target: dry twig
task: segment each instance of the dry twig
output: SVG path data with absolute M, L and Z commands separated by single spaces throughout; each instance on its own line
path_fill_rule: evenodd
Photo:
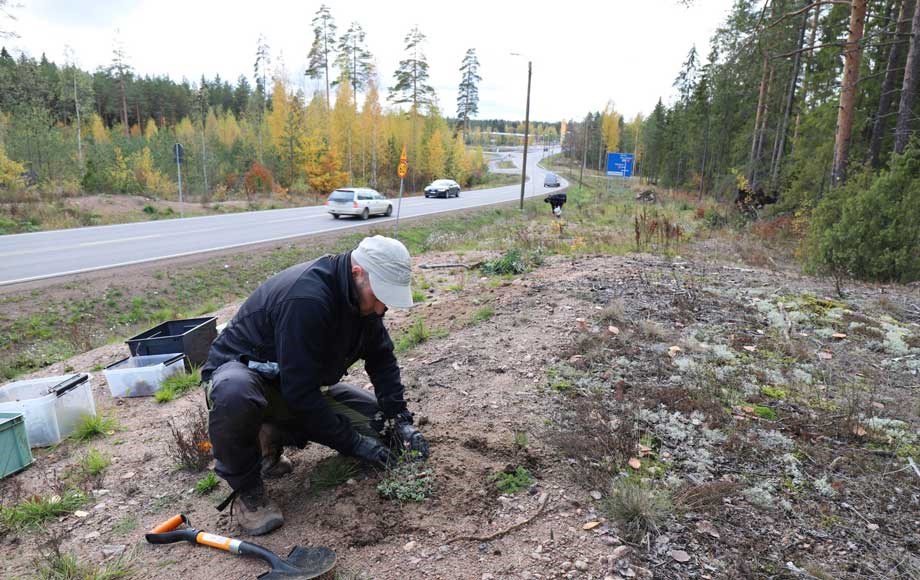
M 446 544 L 450 544 L 459 541 L 469 540 L 470 541 L 487 542 L 501 537 L 531 522 L 542 513 L 548 501 L 549 495 L 547 492 L 540 500 L 540 504 L 536 512 L 529 517 L 505 529 L 495 533 L 483 536 L 457 536 L 447 541 Z

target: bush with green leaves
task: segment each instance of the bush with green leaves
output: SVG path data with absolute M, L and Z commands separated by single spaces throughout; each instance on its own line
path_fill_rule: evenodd
M 527 268 L 525 261 L 518 250 L 508 250 L 502 257 L 485 262 L 480 266 L 480 270 L 484 273 L 490 275 L 514 275 L 526 272 Z
M 500 493 L 507 494 L 512 494 L 526 488 L 534 483 L 534 479 L 528 470 L 522 466 L 518 466 L 512 469 L 510 466 L 504 470 L 493 474 L 489 476 L 489 480 L 495 483 L 496 487 Z
M 422 502 L 434 493 L 434 470 L 424 462 L 407 460 L 398 462 L 394 467 L 388 468 L 385 477 L 377 486 L 377 491 L 382 497 L 401 502 L 409 501 L 416 502 Z
M 819 202 L 813 213 L 808 244 L 808 265 L 816 271 L 874 281 L 906 283 L 920 279 L 920 166 L 920 149 L 913 145 L 902 155 L 893 157 L 889 170 L 883 171 L 876 177 L 869 171 L 853 174 L 845 186 L 833 189 Z

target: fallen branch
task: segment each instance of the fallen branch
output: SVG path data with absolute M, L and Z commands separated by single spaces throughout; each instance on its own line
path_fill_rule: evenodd
M 440 264 L 423 264 L 418 267 L 424 269 L 430 269 L 453 268 L 464 268 L 470 270 L 477 268 L 482 264 L 482 262 L 478 262 L 473 264 L 452 263 Z
M 503 530 L 484 536 L 457 536 L 447 541 L 446 544 L 450 544 L 459 541 L 467 541 L 488 542 L 494 540 L 503 536 L 531 522 L 542 513 L 548 501 L 549 495 L 547 492 L 540 500 L 540 504 L 536 512 L 529 517 Z

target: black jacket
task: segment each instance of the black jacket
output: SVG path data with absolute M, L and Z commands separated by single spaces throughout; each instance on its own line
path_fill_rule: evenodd
M 381 318 L 375 315 L 361 316 L 351 273 L 351 252 L 324 256 L 313 261 L 288 268 L 263 283 L 245 302 L 211 347 L 208 360 L 202 370 L 203 380 L 209 380 L 215 368 L 228 361 L 277 362 L 280 368 L 280 393 L 292 412 L 316 423 L 318 428 L 330 435 L 337 450 L 348 452 L 351 446 L 352 432 L 349 422 L 331 410 L 320 393 L 320 387 L 336 384 L 356 360 L 363 359 L 385 417 L 392 417 L 406 410 L 403 387 L 391 340 Z

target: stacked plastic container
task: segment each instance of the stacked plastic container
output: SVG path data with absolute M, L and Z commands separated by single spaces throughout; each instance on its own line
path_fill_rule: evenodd
M 0 413 L 22 413 L 29 442 L 31 447 L 42 447 L 55 444 L 71 434 L 76 427 L 85 416 L 95 416 L 96 412 L 92 391 L 91 374 L 75 374 L 12 382 L 0 387 Z
M 169 377 L 185 370 L 185 355 L 180 353 L 127 357 L 110 365 L 103 371 L 111 393 L 113 397 L 130 397 L 151 396 L 162 387 L 163 381 Z

